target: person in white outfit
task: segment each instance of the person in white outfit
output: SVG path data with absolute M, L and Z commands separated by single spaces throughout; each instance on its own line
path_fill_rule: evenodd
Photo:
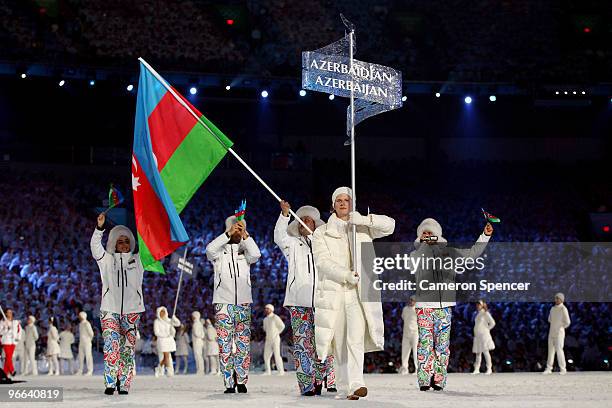
M 93 373 L 93 366 L 92 343 L 94 336 L 94 332 L 89 320 L 88 322 L 86 312 L 82 311 L 78 313 L 79 325 L 79 335 L 78 358 L 79 367 L 76 375 L 83 375 L 85 364 L 86 362 L 87 368 L 86 375 L 90 377 Z
M 72 345 L 75 341 L 75 337 L 71 330 L 71 325 L 67 324 L 65 329 L 59 335 L 60 352 L 59 356 L 60 362 L 60 374 L 66 375 L 67 374 L 71 375 L 74 374 L 74 356 L 72 350 Z M 65 366 L 67 362 L 68 370 L 66 373 Z
M 263 329 L 266 334 L 264 348 L 265 375 L 271 375 L 271 367 L 270 360 L 273 354 L 279 375 L 285 375 L 284 366 L 280 350 L 281 340 L 280 335 L 285 328 L 285 324 L 279 316 L 274 313 L 274 306 L 271 304 L 267 304 L 264 308 L 264 312 L 266 316 L 263 321 Z
M 259 260 L 261 253 L 255 241 L 248 233 L 245 219 L 239 220 L 236 214 L 225 219 L 225 231 L 207 245 L 206 250 L 207 259 L 214 264 L 214 277 L 213 302 L 215 310 L 215 325 L 219 348 L 219 358 L 225 389 L 224 393 L 248 393 L 247 387 L 251 358 L 250 348 L 251 324 L 251 304 L 253 300 L 251 288 L 251 266 Z
M 176 350 L 175 354 L 176 362 L 176 372 L 180 373 L 181 360 L 183 364 L 183 374 L 187 374 L 188 367 L 189 345 L 189 336 L 187 332 L 185 325 L 181 325 L 176 332 L 175 343 L 176 341 Z
M 166 369 L 166 373 L 169 377 L 174 376 L 174 370 L 171 353 L 176 351 L 176 343 L 174 339 L 176 332 L 175 328 L 180 326 L 180 320 L 175 316 L 169 318 L 167 310 L 164 306 L 157 307 L 157 317 L 154 323 L 154 333 L 157 339 L 157 351 L 160 356 L 163 356 L 158 367 L 156 368 L 155 372 L 156 378 L 164 374 L 164 368 Z
M 416 298 L 414 295 L 410 297 L 410 303 L 403 308 L 401 316 L 403 320 L 403 330 L 401 356 L 401 363 L 400 374 L 405 375 L 409 374 L 409 360 L 411 353 L 412 353 L 415 370 L 413 374 L 416 375 L 418 364 L 417 352 L 418 338 L 418 332 L 417 317 L 415 308 L 416 302 Z
M 4 351 L 5 358 L 3 370 L 9 376 L 14 377 L 16 373 L 13 364 L 13 355 L 17 344 L 20 340 L 22 335 L 22 328 L 19 320 L 13 320 L 13 310 L 7 309 L 5 313 L 5 318 L 0 323 L 0 334 L 2 347 L 2 351 Z
M 217 332 L 215 328 L 210 319 L 205 320 L 206 343 L 205 347 L 206 353 L 206 358 L 209 371 L 210 375 L 220 375 L 219 354 L 219 348 L 217 336 Z
M 28 316 L 27 324 L 24 330 L 24 347 L 26 352 L 25 357 L 23 370 L 25 370 L 22 374 L 26 375 L 31 373 L 33 375 L 38 375 L 38 370 L 36 356 L 36 343 L 39 338 L 39 334 L 37 328 L 35 324 L 36 320 L 34 316 Z
M 388 216 L 369 214 L 364 216 L 353 209 L 352 190 L 347 187 L 339 187 L 332 195 L 332 204 L 334 211 L 326 224 L 317 228 L 313 235 L 313 252 L 316 266 L 319 273 L 319 283 L 315 296 L 315 317 L 314 322 L 317 358 L 322 361 L 331 353 L 333 343 L 336 362 L 337 383 L 343 385 L 347 390 L 347 399 L 356 400 L 367 395 L 367 390 L 363 378 L 364 353 L 384 350 L 384 327 L 381 302 L 362 302 L 360 297 L 361 289 L 359 283 L 361 275 L 361 245 L 370 242 L 374 239 L 392 235 L 396 222 Z M 352 264 L 351 249 L 353 245 L 352 226 L 356 226 L 356 265 Z
M 47 341 L 47 345 L 46 354 L 49 364 L 49 368 L 48 375 L 60 375 L 58 357 L 60 353 L 59 338 L 59 334 L 57 329 L 55 326 L 55 317 L 50 317 L 48 321 Z
M 473 374 L 479 374 L 482 360 L 482 355 L 484 355 L 486 364 L 486 375 L 492 375 L 492 361 L 490 351 L 496 348 L 490 332 L 496 324 L 491 314 L 489 313 L 487 304 L 482 299 L 476 304 L 477 314 L 475 318 L 473 345 L 473 353 L 476 355 Z
M 309 228 L 307 229 L 295 218 L 290 224 L 290 204 L 285 201 L 280 201 L 281 212 L 275 226 L 274 233 L 274 241 L 281 250 L 288 263 L 287 277 L 285 295 L 283 306 L 289 310 L 293 339 L 292 353 L 296 369 L 296 376 L 300 393 L 305 396 L 320 395 L 324 384 L 328 392 L 336 392 L 335 381 L 334 357 L 332 353 L 322 362 L 317 361 L 315 345 L 314 310 L 314 298 L 319 276 L 315 263 L 312 247 L 312 234 L 316 228 L 324 224 L 320 217 L 320 213 L 317 208 L 307 205 L 300 207 L 296 212 L 296 216 Z
M 571 322 L 568 311 L 564 303 L 565 298 L 563 293 L 557 293 L 554 299 L 556 304 L 550 309 L 548 320 L 550 326 L 548 338 L 548 356 L 546 369 L 542 374 L 551 374 L 552 372 L 555 354 L 557 358 L 557 362 L 559 366 L 561 375 L 566 375 L 566 362 L 563 347 L 564 349 L 565 330 L 570 326 Z
M 18 371 L 20 375 L 24 375 L 26 370 L 25 362 L 26 358 L 26 352 L 24 344 L 24 332 L 22 328 L 21 334 L 21 338 L 16 344 L 15 351 L 13 357 L 13 366 L 17 368 L 17 361 L 19 361 L 19 371 Z
M 193 311 L 191 316 L 192 320 L 192 324 L 191 335 L 194 358 L 196 366 L 196 374 L 201 375 L 205 373 L 204 360 L 203 354 L 205 350 L 205 332 L 204 327 L 201 321 L 201 315 L 199 311 Z

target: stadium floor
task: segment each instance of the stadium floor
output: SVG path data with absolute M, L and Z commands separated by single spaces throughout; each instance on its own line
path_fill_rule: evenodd
M 561 376 L 556 373 L 547 377 L 537 373 L 504 373 L 491 375 L 449 374 L 447 388 L 442 392 L 420 392 L 416 386 L 416 377 L 391 374 L 367 374 L 366 380 L 370 393 L 368 397 L 357 402 L 361 406 L 384 407 L 450 407 L 454 408 L 497 407 L 607 407 L 612 406 L 612 375 L 607 372 L 580 372 Z M 336 399 L 342 394 L 328 394 L 324 391 L 321 397 L 302 397 L 298 395 L 294 372 L 289 372 L 284 377 L 251 374 L 247 394 L 223 395 L 222 378 L 215 376 L 178 375 L 172 378 L 157 378 L 147 374 L 136 376 L 129 396 L 103 396 L 102 376 L 98 375 L 91 377 L 63 376 L 51 377 L 45 375 L 20 378 L 28 381 L 11 387 L 60 386 L 64 387 L 64 403 L 0 403 L 0 406 L 25 407 L 40 407 L 49 406 L 86 408 L 103 407 L 200 407 L 204 406 L 221 407 L 261 408 L 276 407 L 333 407 L 353 403 L 342 399 Z

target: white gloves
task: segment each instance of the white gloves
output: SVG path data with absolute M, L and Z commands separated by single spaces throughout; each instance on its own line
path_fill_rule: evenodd
M 350 211 L 348 223 L 350 224 L 357 225 L 362 225 L 369 226 L 370 224 L 370 217 L 368 216 L 362 216 L 359 212 L 355 211 L 352 211 L 351 213 Z
M 356 277 L 354 271 L 349 271 L 349 273 L 346 278 L 347 283 L 351 285 L 358 285 L 359 283 L 360 277 L 357 275 Z
M 176 327 L 180 326 L 181 324 L 180 320 L 175 316 L 173 316 L 171 320 L 173 326 Z

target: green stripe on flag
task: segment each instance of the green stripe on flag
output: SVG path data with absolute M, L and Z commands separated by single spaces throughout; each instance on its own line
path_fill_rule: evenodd
M 165 274 L 165 271 L 160 261 L 155 260 L 155 259 L 149 250 L 141 236 L 138 233 L 139 253 L 140 259 L 143 266 L 145 270 L 158 273 Z
M 170 196 L 179 214 L 184 209 L 197 190 L 227 153 L 226 147 L 222 146 L 215 135 L 229 148 L 234 144 L 218 128 L 202 115 L 201 119 L 211 130 L 214 134 L 210 133 L 206 128 L 199 123 L 195 125 L 175 151 L 162 170 L 160 174 Z

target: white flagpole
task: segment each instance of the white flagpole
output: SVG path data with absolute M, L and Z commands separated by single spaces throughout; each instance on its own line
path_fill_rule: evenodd
M 350 100 L 350 114 L 351 118 L 350 122 L 351 130 L 350 128 L 351 151 L 351 173 L 352 195 L 352 210 L 356 212 L 356 168 L 355 145 L 355 136 L 354 113 L 354 87 L 351 87 Z M 357 272 L 356 255 L 357 244 L 356 241 L 356 227 L 353 223 L 352 228 L 352 260 L 353 270 Z M 354 29 L 351 29 L 349 36 L 349 72 L 352 72 L 353 64 L 353 53 L 354 33 Z
M 242 164 L 280 203 L 282 200 L 264 181 L 231 147 L 227 147 L 215 134 L 185 102 L 153 68 L 142 58 L 140 56 L 139 60 L 160 82 L 185 109 L 203 126 L 216 138 L 218 142 Z M 291 208 L 289 211 L 302 226 L 311 233 L 314 233 L 310 229 L 297 215 Z
M 183 278 L 184 268 L 180 268 L 181 270 L 179 281 L 177 289 L 177 293 L 175 299 L 173 311 L 173 316 L 176 316 L 176 312 L 179 295 Z M 186 260 L 187 250 L 187 245 L 185 245 L 184 255 L 183 256 L 183 260 Z

